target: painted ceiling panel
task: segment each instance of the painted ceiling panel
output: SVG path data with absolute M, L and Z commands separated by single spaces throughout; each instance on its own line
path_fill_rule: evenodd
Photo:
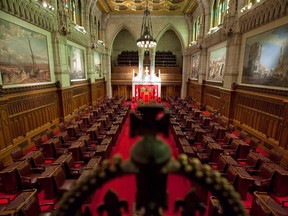
M 177 15 L 193 13 L 198 5 L 197 0 L 148 0 L 148 6 L 150 11 L 153 16 L 153 14 L 162 15 Z M 97 5 L 103 13 L 114 14 L 143 14 L 147 4 L 147 0 L 98 0 Z

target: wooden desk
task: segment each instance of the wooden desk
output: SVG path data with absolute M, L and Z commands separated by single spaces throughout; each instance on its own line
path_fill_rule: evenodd
M 45 163 L 43 154 L 41 150 L 35 150 L 31 151 L 22 157 L 21 160 L 24 159 L 24 160 L 28 160 L 32 167 L 36 167 L 38 165 L 43 164 Z
M 96 148 L 95 155 L 97 156 L 101 156 L 103 158 L 108 158 L 109 156 L 109 145 L 97 145 Z
M 270 166 L 275 169 L 275 174 L 273 179 L 272 177 L 272 189 L 274 193 L 278 196 L 283 197 L 288 195 L 288 171 L 283 168 L 282 167 L 278 165 L 273 163 L 269 163 Z
M 233 169 L 235 169 L 237 173 L 238 177 L 236 181 L 235 187 L 236 191 L 240 194 L 242 200 L 246 200 L 247 199 L 246 195 L 250 186 L 254 183 L 254 180 L 250 175 L 244 168 L 237 166 L 233 166 Z
M 90 159 L 86 166 L 85 165 L 84 170 L 87 169 L 94 169 L 98 167 L 98 165 L 99 167 L 102 160 L 102 157 L 101 156 L 97 156 L 95 157 Z
M 8 204 L 2 209 L 1 208 L 0 214 L 1 216 L 16 215 L 39 215 L 40 213 L 40 209 L 38 201 L 37 195 L 37 191 L 36 189 L 32 189 L 30 190 L 26 190 L 22 192 L 18 195 Z M 39 209 L 34 207 L 38 206 L 39 208 Z
M 234 166 L 240 166 L 240 164 L 238 164 L 238 163 L 235 159 L 228 155 L 221 154 L 220 156 L 223 160 L 224 161 L 228 164 Z
M 235 140 L 238 144 L 239 145 L 238 149 L 239 148 L 237 152 L 236 157 L 238 159 L 247 159 L 247 157 L 250 151 L 251 147 L 252 146 L 248 144 L 242 140 L 239 139 L 235 139 Z
M 18 166 L 22 166 L 22 165 L 27 162 L 24 159 L 23 161 L 19 161 L 15 162 L 2 170 L 1 172 L 0 170 L 0 175 L 5 186 L 4 188 L 4 192 L 9 194 L 14 193 L 16 193 L 20 188 L 21 181 L 20 180 L 20 175 L 17 169 Z
M 62 171 L 61 165 L 55 164 L 56 165 L 52 165 L 48 166 L 38 179 L 39 182 L 44 192 L 45 199 L 52 199 L 57 196 L 57 186 L 55 185 L 55 181 L 54 177 L 58 172 Z
M 66 128 L 66 129 L 69 136 L 70 137 L 76 137 L 76 132 L 79 128 L 78 124 L 74 124 L 69 126 Z
M 250 213 L 252 213 L 254 215 L 260 215 L 283 216 L 287 216 L 288 214 L 288 209 L 283 207 L 278 203 L 271 197 L 267 193 L 261 192 L 254 192 L 254 197 L 251 208 Z
M 47 158 L 56 158 L 58 157 L 57 153 L 57 149 L 61 149 L 62 148 L 60 143 L 59 139 L 49 139 L 49 140 L 42 144 L 43 152 L 44 157 Z
M 58 159 L 53 162 L 52 165 L 61 165 L 68 161 L 70 161 L 70 158 L 72 158 L 72 153 L 68 153 L 70 154 L 65 154 L 61 155 Z
M 74 141 L 68 149 L 68 151 L 72 153 L 72 156 L 75 162 L 80 161 L 82 161 L 82 151 L 81 153 L 82 149 L 86 146 L 85 145 L 84 141 L 75 141 L 75 143 Z
M 223 153 L 224 150 L 222 148 L 219 144 L 211 142 L 210 143 L 209 141 L 208 146 L 210 146 L 212 150 L 210 158 L 211 162 L 218 163 L 220 154 Z

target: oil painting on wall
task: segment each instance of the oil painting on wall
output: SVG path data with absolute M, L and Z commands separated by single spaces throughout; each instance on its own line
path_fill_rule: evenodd
M 98 52 L 94 52 L 94 66 L 95 70 L 96 78 L 100 78 L 102 77 L 101 70 L 101 56 Z
M 47 82 L 51 81 L 48 52 L 47 41 L 47 37 L 44 35 L 12 23 L 5 20 L 0 19 L 0 69 L 2 81 L 2 85 L 26 84 L 31 83 Z
M 190 77 L 191 79 L 195 79 L 198 80 L 199 72 L 199 63 L 200 57 L 199 53 L 194 55 L 193 55 L 191 59 L 192 68 Z
M 85 79 L 86 77 L 85 73 L 84 58 L 84 50 L 81 49 L 68 44 L 67 46 L 68 52 L 68 62 L 70 74 L 70 80 Z
M 208 72 L 207 76 L 207 80 L 214 81 L 223 81 L 225 64 L 226 52 L 226 47 L 221 47 L 221 48 L 209 51 L 209 55 Z
M 242 83 L 247 84 L 263 85 L 267 86 L 288 87 L 288 25 L 284 25 L 275 29 L 247 38 L 245 48 L 243 70 L 242 79 Z

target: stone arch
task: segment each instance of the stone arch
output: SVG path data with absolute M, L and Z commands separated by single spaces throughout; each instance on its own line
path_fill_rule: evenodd
M 155 39 L 157 40 L 155 41 L 159 41 L 159 40 L 163 35 L 166 31 L 171 30 L 176 34 L 180 42 L 181 46 L 182 54 L 185 54 L 183 53 L 185 49 L 185 42 L 182 36 L 175 26 L 171 24 L 169 24 L 165 26 L 159 33 Z
M 120 25 L 115 31 L 113 35 L 113 36 L 109 45 L 109 51 L 110 53 L 108 54 L 111 54 L 113 45 L 114 43 L 114 41 L 117 36 L 121 31 L 122 30 L 127 30 L 132 36 L 135 40 L 135 41 L 137 40 L 137 36 L 134 33 L 130 27 L 124 24 L 122 25 Z

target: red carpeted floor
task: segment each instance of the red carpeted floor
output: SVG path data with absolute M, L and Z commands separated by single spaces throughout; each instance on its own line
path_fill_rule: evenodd
M 134 176 L 126 176 L 119 179 L 112 181 L 108 183 L 100 190 L 95 193 L 90 208 L 94 215 L 98 215 L 95 210 L 102 201 L 107 189 L 111 189 L 118 193 L 119 198 L 128 201 L 129 205 L 129 213 L 125 213 L 122 215 L 132 215 L 132 207 L 135 199 L 136 189 L 136 184 Z M 168 200 L 170 208 L 166 211 L 165 210 L 165 215 L 181 215 L 178 213 L 173 213 L 173 208 L 175 199 L 184 197 L 191 187 L 189 181 L 183 178 L 178 176 L 173 175 L 168 177 L 168 193 L 169 195 Z M 130 155 L 130 148 L 142 137 L 133 138 L 133 139 L 129 137 L 130 123 L 128 117 L 123 127 L 115 147 L 113 148 L 111 156 L 112 157 L 116 154 L 120 154 L 124 160 L 128 159 Z M 164 138 L 161 136 L 170 147 L 172 156 L 177 157 L 178 155 L 178 151 L 176 147 L 171 133 L 168 138 Z

